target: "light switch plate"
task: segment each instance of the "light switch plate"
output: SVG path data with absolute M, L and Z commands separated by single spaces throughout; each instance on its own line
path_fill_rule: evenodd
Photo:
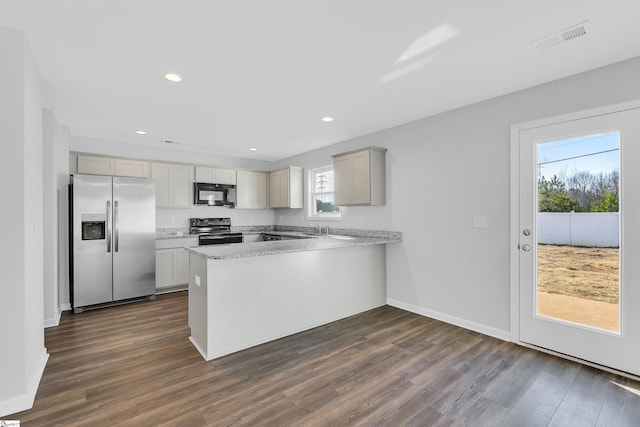
M 195 276 L 195 283 L 198 287 L 199 286 L 201 285 L 200 280 L 200 276 L 196 275 Z

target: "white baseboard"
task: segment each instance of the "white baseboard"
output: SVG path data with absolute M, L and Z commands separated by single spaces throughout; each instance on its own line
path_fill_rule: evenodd
M 43 353 L 37 367 L 25 393 L 3 401 L 0 401 L 0 418 L 3 418 L 9 415 L 26 410 L 31 409 L 35 400 L 36 394 L 49 357 L 45 347 L 43 349 Z
M 63 303 L 65 304 L 61 304 L 60 309 L 62 311 L 68 311 L 72 310 L 71 305 L 70 303 Z
M 196 349 L 201 355 L 205 361 L 208 361 L 207 355 L 205 351 L 204 352 L 195 340 L 190 335 L 189 340 Z
M 60 320 L 62 312 L 62 310 L 58 309 L 57 313 L 53 318 L 47 319 L 44 320 L 44 327 L 46 328 L 55 327 L 59 325 Z
M 420 307 L 389 298 L 388 297 L 387 302 L 388 305 L 418 314 L 427 317 L 480 333 L 486 335 L 505 341 L 512 341 L 510 331 L 501 330 L 464 319 Z

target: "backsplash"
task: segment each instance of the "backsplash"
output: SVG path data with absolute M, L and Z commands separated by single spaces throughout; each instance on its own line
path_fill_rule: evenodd
M 208 206 L 194 206 L 193 208 L 187 209 L 156 209 L 156 229 L 162 229 L 167 228 L 176 229 L 189 227 L 189 218 L 229 217 L 233 226 L 273 225 L 275 221 L 274 214 L 274 210 L 267 209 L 263 210 L 237 209 L 233 209 L 224 207 Z

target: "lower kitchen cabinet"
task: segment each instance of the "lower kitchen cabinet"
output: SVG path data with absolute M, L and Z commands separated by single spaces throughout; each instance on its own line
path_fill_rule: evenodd
M 197 238 L 185 238 L 183 239 L 165 239 L 156 241 L 156 291 L 161 292 L 176 287 L 188 284 L 189 276 L 189 254 L 185 247 L 189 247 L 198 246 Z

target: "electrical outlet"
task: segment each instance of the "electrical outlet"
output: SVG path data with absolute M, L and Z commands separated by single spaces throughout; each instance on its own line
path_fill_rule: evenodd
M 473 228 L 487 228 L 487 225 L 486 216 L 473 216 Z

